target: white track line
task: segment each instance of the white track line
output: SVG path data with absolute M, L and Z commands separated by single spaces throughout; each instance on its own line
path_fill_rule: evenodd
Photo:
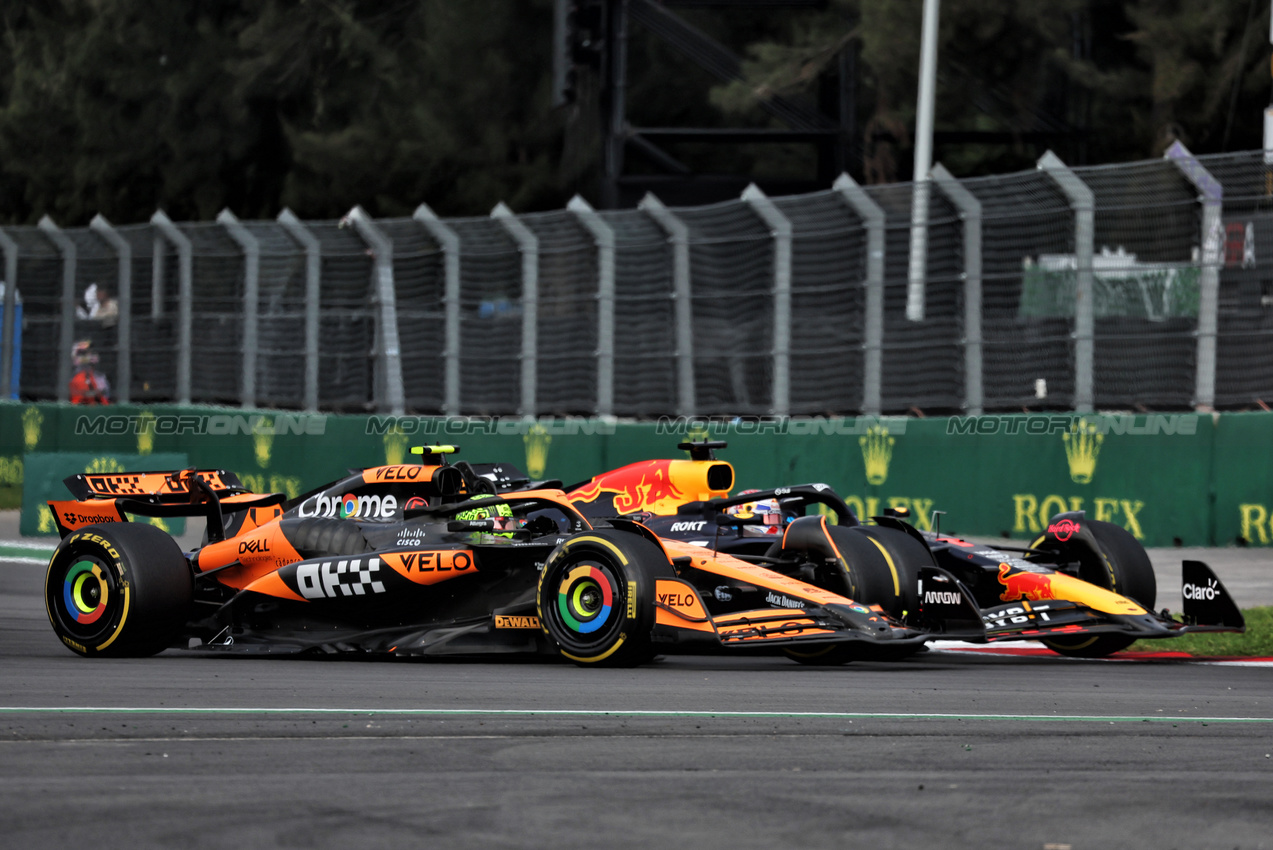
M 959 720 L 1083 722 L 1122 723 L 1246 723 L 1273 724 L 1273 717 L 1206 717 L 1164 714 L 1151 716 L 1102 715 L 930 713 L 828 712 L 653 710 L 555 709 L 390 709 L 293 707 L 289 708 L 245 707 L 182 707 L 0 706 L 0 714 L 40 713 L 57 714 L 79 714 L 102 713 L 125 714 L 232 715 L 255 714 L 277 715 L 296 714 L 307 715 L 426 716 L 449 717 L 483 716 L 602 717 L 630 718 L 805 719 Z

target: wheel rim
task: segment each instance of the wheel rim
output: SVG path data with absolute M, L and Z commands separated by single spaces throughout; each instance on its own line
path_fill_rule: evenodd
M 546 607 L 546 612 L 554 622 L 554 635 L 566 650 L 587 654 L 603 649 L 611 643 L 622 627 L 623 594 L 619 580 L 610 566 L 598 560 L 588 559 L 569 562 L 560 567 L 552 592 L 556 597 L 554 602 Z
M 89 555 L 82 555 L 73 559 L 63 574 L 61 584 L 51 583 L 49 589 L 50 605 L 63 629 L 70 635 L 83 640 L 89 640 L 105 631 L 112 619 L 110 613 L 116 608 L 121 595 L 114 573 L 102 560 Z
M 558 590 L 558 610 L 565 626 L 580 634 L 590 634 L 602 628 L 609 619 L 613 609 L 614 590 L 610 578 L 598 567 L 590 565 L 579 565 L 567 573 Z

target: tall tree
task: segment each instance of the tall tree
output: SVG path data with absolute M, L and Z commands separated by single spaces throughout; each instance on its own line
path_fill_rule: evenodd
M 511 4 L 500 0 L 395 0 L 243 0 L 146 2 L 142 0 L 12 0 L 0 18 L 12 60 L 0 69 L 0 185 L 14 188 L 0 203 L 0 219 L 28 223 L 46 212 L 65 223 L 82 224 L 98 210 L 117 221 L 142 220 L 160 206 L 177 218 L 209 219 L 225 205 L 246 216 L 274 215 L 283 204 L 306 216 L 336 216 L 361 203 L 377 215 L 408 214 L 421 200 L 448 214 L 484 212 L 503 199 L 521 209 L 558 205 L 564 193 L 557 171 L 561 121 L 548 105 L 548 63 L 551 0 Z
M 4 0 L 0 19 L 0 223 L 31 223 L 47 212 L 63 224 L 84 224 L 97 211 L 118 222 L 143 221 L 159 206 L 177 219 L 211 219 L 223 206 L 247 217 L 273 216 L 285 204 L 304 216 L 334 217 L 361 203 L 375 215 L 406 215 L 422 200 L 445 214 L 483 214 L 501 199 L 522 210 L 558 207 L 596 171 L 596 97 L 564 111 L 549 106 L 551 0 Z M 1072 162 L 1108 162 L 1153 156 L 1175 137 L 1200 153 L 1258 146 L 1268 89 L 1267 5 L 1259 0 L 942 0 L 936 129 L 997 133 L 996 142 L 939 144 L 936 156 L 958 174 L 1026 168 L 1047 145 Z M 631 43 L 628 118 L 642 126 L 764 126 L 774 121 L 760 106 L 774 95 L 814 101 L 849 44 L 858 52 L 857 104 L 867 176 L 879 182 L 910 177 L 909 135 L 913 124 L 922 0 L 831 0 L 821 9 L 775 13 L 772 9 L 677 9 L 697 26 L 747 57 L 743 80 L 724 85 L 634 25 Z M 807 145 L 684 146 L 674 153 L 695 170 L 810 178 L 815 162 Z
M 1078 161 L 1118 161 L 1156 155 L 1176 137 L 1200 152 L 1258 146 L 1260 109 L 1268 94 L 1267 52 L 1268 7 L 1257 0 L 942 0 L 939 43 L 936 129 L 992 132 L 1009 141 L 951 143 L 938 149 L 938 157 L 958 173 L 983 173 L 1027 166 L 1047 145 Z M 872 134 L 885 130 L 897 140 L 913 125 L 922 0 L 833 0 L 830 10 L 802 30 L 752 44 L 745 80 L 716 89 L 714 103 L 740 114 L 767 96 L 811 91 L 831 54 L 852 39 L 861 46 L 863 102 L 870 116 L 866 123 L 867 174 L 871 176 Z M 885 179 L 909 176 L 875 169 Z

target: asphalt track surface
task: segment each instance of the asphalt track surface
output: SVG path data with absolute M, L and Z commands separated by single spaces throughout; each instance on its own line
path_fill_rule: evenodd
M 1273 667 L 1153 661 L 1091 662 L 934 650 L 903 663 L 806 668 L 780 658 L 673 657 L 636 670 L 589 670 L 547 662 L 385 662 L 207 657 L 173 650 L 146 660 L 81 660 L 58 643 L 43 612 L 41 564 L 0 559 L 0 833 L 5 847 L 220 847 L 889 848 L 1273 848 Z

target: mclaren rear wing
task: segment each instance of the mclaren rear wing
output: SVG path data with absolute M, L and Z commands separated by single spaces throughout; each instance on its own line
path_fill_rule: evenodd
M 75 498 L 71 500 L 54 500 L 48 502 L 61 537 L 77 528 L 94 523 L 127 521 L 125 513 L 151 517 L 203 516 L 207 519 L 208 541 L 214 542 L 225 538 L 224 512 L 279 506 L 286 498 L 285 494 L 256 494 L 245 488 L 234 473 L 219 469 L 187 469 L 171 471 L 128 473 L 81 473 L 64 479 L 64 483 Z

